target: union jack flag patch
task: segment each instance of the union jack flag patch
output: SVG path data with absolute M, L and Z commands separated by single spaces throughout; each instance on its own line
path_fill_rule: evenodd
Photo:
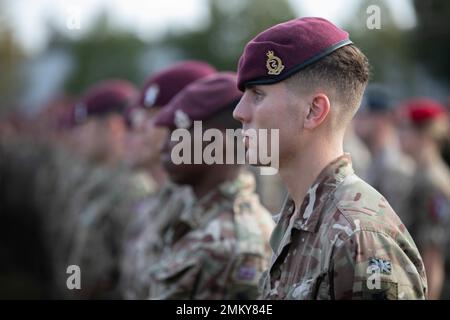
M 391 274 L 392 268 L 391 262 L 390 261 L 379 258 L 374 258 L 376 257 L 369 259 L 369 266 L 373 266 L 377 268 L 378 268 L 379 272 L 382 273 L 387 274 Z

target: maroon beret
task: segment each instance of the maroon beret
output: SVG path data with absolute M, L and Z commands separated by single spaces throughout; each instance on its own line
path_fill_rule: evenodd
M 162 107 L 169 103 L 172 98 L 185 87 L 189 84 L 201 78 L 217 72 L 215 68 L 205 62 L 195 61 L 184 61 L 176 64 L 153 75 L 144 83 L 144 86 L 140 93 L 138 101 L 138 106 L 148 108 L 155 106 Z
M 237 88 L 237 77 L 235 73 L 231 72 L 220 72 L 196 81 L 189 85 L 177 95 L 171 101 L 155 118 L 155 125 L 169 127 L 170 129 L 181 128 L 190 128 L 193 122 L 207 120 L 211 118 L 225 108 L 242 97 L 242 93 Z
M 96 84 L 86 90 L 79 101 L 75 105 L 73 109 L 73 123 L 76 124 L 81 122 L 88 117 L 94 115 L 101 115 L 113 112 L 122 113 L 131 100 L 137 96 L 138 92 L 137 88 L 132 83 L 125 80 L 113 79 L 115 80 L 106 80 Z
M 339 48 L 352 43 L 347 32 L 337 27 L 330 22 L 322 18 L 310 17 L 306 17 L 288 21 L 274 26 L 264 31 L 251 40 L 246 46 L 242 55 L 239 61 L 238 70 L 238 87 L 241 91 L 245 91 L 245 86 L 252 85 L 273 84 L 283 80 L 331 53 Z
M 416 124 L 420 124 L 426 121 L 431 120 L 438 118 L 447 114 L 446 107 L 434 100 L 429 98 L 415 98 L 402 103 L 402 109 L 403 113 L 412 123 Z

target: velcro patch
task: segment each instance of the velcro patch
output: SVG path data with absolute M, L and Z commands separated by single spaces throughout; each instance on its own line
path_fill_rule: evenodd
M 398 287 L 397 283 L 385 281 L 380 281 L 380 285 L 379 288 L 370 288 L 365 284 L 363 284 L 362 293 L 362 299 L 367 300 L 398 300 Z
M 256 268 L 251 266 L 242 266 L 237 270 L 236 279 L 239 280 L 249 281 L 253 280 L 257 272 L 256 273 Z

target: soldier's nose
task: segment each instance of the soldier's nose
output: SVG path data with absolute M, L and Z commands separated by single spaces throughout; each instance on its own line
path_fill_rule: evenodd
M 247 123 L 250 121 L 250 117 L 249 113 L 247 109 L 246 103 L 244 97 L 240 100 L 240 101 L 235 108 L 233 112 L 233 116 L 234 118 L 242 123 Z

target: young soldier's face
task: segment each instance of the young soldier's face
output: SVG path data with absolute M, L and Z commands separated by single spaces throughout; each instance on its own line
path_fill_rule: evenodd
M 307 102 L 301 96 L 293 95 L 283 83 L 279 83 L 271 85 L 259 85 L 246 88 L 245 92 L 241 100 L 234 110 L 233 116 L 243 124 L 243 130 L 244 140 L 247 150 L 246 157 L 249 158 L 251 154 L 257 154 L 258 150 L 254 146 L 260 147 L 259 141 L 252 141 L 253 137 L 248 133 L 253 130 L 268 129 L 268 136 L 267 141 L 271 141 L 270 129 L 279 129 L 279 148 L 280 166 L 282 166 L 283 160 L 290 157 L 301 148 L 302 143 L 302 139 L 304 112 L 306 108 L 302 107 Z M 268 149 L 271 150 L 270 144 Z
M 76 152 L 83 157 L 91 161 L 102 162 L 111 159 L 117 160 L 123 156 L 123 141 L 125 133 L 125 126 L 121 116 L 116 114 L 112 114 L 104 117 L 90 117 L 83 123 L 77 126 L 72 132 L 70 142 Z
M 196 138 L 192 127 L 189 131 L 191 139 L 187 140 L 190 145 L 190 150 L 183 150 L 183 154 L 187 151 L 191 156 L 186 159 L 188 163 L 183 162 L 176 164 L 173 158 L 173 150 L 180 142 L 171 140 L 172 131 L 168 134 L 160 150 L 161 157 L 160 158 L 161 163 L 165 170 L 168 174 L 171 181 L 181 185 L 193 185 L 202 179 L 204 175 L 211 171 L 211 166 L 216 166 L 220 167 L 220 165 L 208 165 L 204 163 L 203 158 L 197 165 L 195 162 L 195 149 L 194 145 L 196 141 L 194 141 Z M 201 151 L 203 154 L 203 150 L 208 143 L 202 140 Z
M 160 154 L 159 154 L 161 146 L 164 142 L 167 135 L 167 129 L 154 126 L 153 122 L 155 115 L 159 112 L 159 108 L 154 108 L 149 111 L 145 110 L 136 110 L 135 114 L 139 115 L 132 122 L 132 128 L 128 131 L 125 144 L 127 150 L 126 155 L 126 162 L 133 167 L 138 168 L 149 168 L 158 163 L 160 159 Z

